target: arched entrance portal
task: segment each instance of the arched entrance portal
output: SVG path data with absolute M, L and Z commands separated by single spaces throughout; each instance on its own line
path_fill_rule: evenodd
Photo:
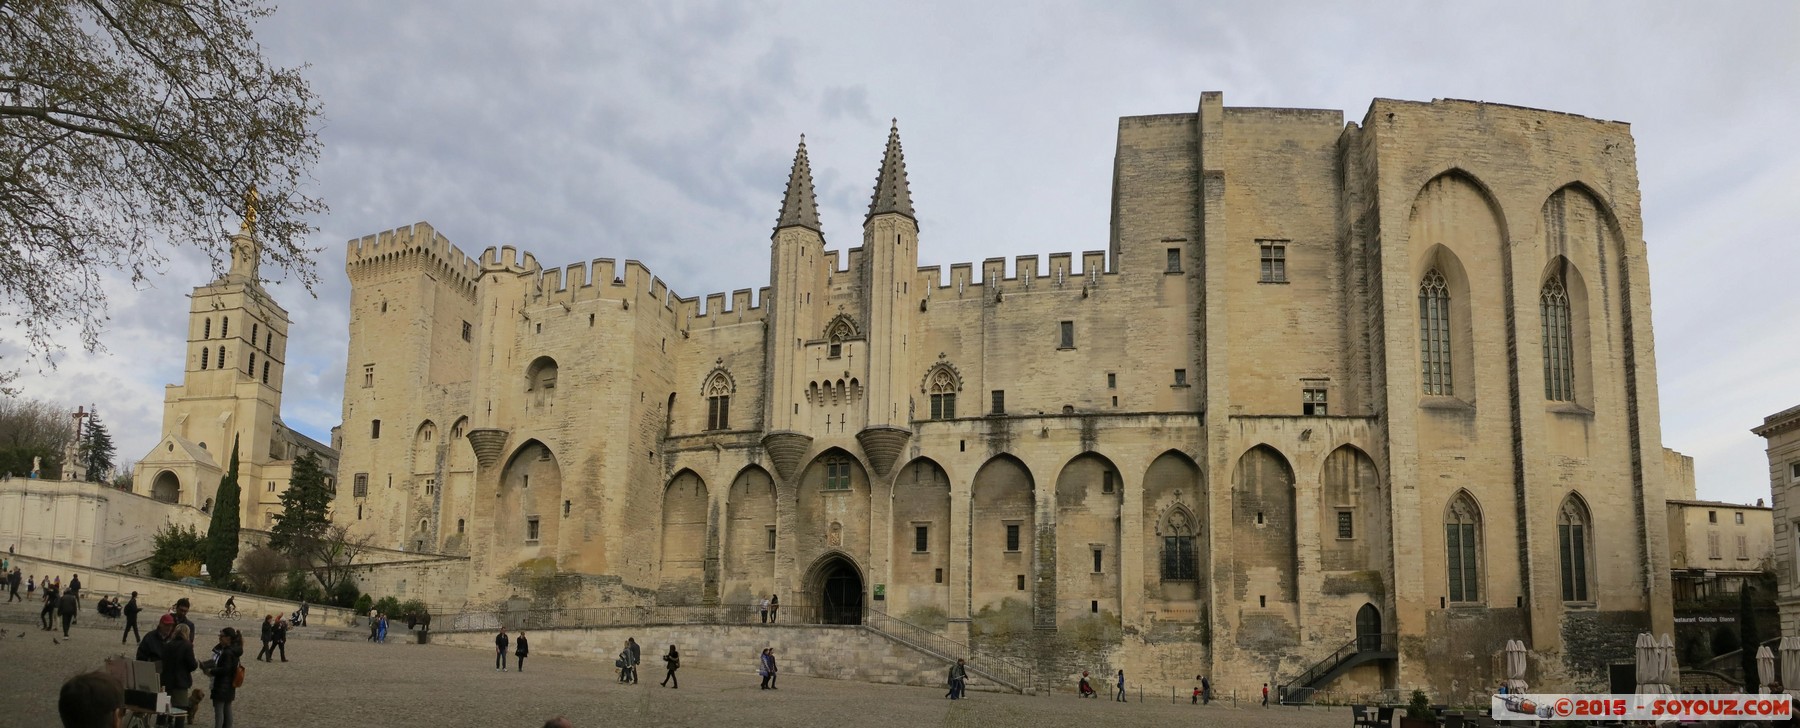
M 1379 610 L 1371 604 L 1365 604 L 1358 612 L 1356 618 L 1356 628 L 1359 651 L 1366 651 L 1379 650 L 1381 646 L 1381 616 Z
M 151 495 L 154 499 L 161 502 L 174 503 L 178 501 L 180 490 L 180 485 L 178 477 L 170 471 L 162 471 L 154 478 Z
M 809 592 L 819 606 L 819 619 L 822 624 L 860 625 L 863 615 L 863 585 L 860 573 L 854 564 L 843 556 L 834 554 L 825 557 L 813 569 Z

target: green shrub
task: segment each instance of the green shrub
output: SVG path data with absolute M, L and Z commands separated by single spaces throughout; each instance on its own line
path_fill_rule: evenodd
M 422 601 L 415 599 L 411 599 L 399 604 L 393 615 L 400 618 L 403 618 L 408 615 L 422 615 L 428 612 L 426 605 Z
M 353 611 L 359 615 L 366 615 L 374 607 L 374 601 L 371 595 L 365 593 L 356 597 L 353 604 Z
M 399 614 L 400 602 L 395 597 L 387 596 L 375 602 L 374 609 L 382 614 L 390 616 L 390 618 Z
M 363 596 L 352 579 L 346 578 L 340 581 L 334 589 L 329 602 L 334 606 L 343 607 L 349 607 L 355 604 L 360 604 Z
M 1406 717 L 1417 720 L 1435 720 L 1435 715 L 1431 708 L 1429 697 L 1422 689 L 1416 688 L 1411 692 L 1409 701 L 1406 707 Z

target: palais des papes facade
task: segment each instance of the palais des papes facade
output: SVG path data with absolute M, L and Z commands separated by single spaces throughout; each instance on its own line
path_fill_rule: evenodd
M 789 619 L 852 623 L 874 610 L 939 630 L 982 651 L 1028 657 L 1052 673 L 1115 668 L 1157 686 L 1208 674 L 1221 689 L 1426 687 L 1438 696 L 1481 695 L 1500 680 L 1503 642 L 1520 638 L 1533 650 L 1533 685 L 1603 687 L 1608 663 L 1629 662 L 1636 632 L 1671 630 L 1663 464 L 1634 144 L 1627 124 L 1482 102 L 1375 100 L 1359 124 L 1337 111 L 1230 107 L 1208 92 L 1195 111 L 1119 120 L 1110 238 L 1102 250 L 921 267 L 917 246 L 930 210 L 914 210 L 897 130 L 890 133 L 859 245 L 834 251 L 822 235 L 804 142 L 796 156 L 771 243 L 770 286 L 684 299 L 635 261 L 598 260 L 550 269 L 509 246 L 468 257 L 425 222 L 349 242 L 346 264 L 353 289 L 337 516 L 392 547 L 469 555 L 472 602 L 530 599 L 535 606 L 748 604 L 777 593 Z M 1309 668 L 1360 636 L 1360 657 L 1298 681 Z

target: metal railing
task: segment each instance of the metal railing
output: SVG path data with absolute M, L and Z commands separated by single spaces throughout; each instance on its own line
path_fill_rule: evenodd
M 1028 662 L 1000 657 L 978 655 L 967 645 L 949 638 L 930 629 L 901 620 L 877 609 L 868 608 L 863 624 L 865 628 L 951 661 L 961 658 L 967 660 L 965 667 L 973 675 L 991 680 L 1022 692 L 1030 690 L 1034 684 L 1034 667 Z
M 1397 648 L 1397 633 L 1384 633 L 1376 635 L 1367 634 L 1358 636 L 1352 639 L 1294 679 L 1282 685 L 1284 694 L 1291 694 L 1302 688 L 1311 688 L 1313 683 L 1343 663 L 1361 653 L 1368 652 L 1393 651 Z

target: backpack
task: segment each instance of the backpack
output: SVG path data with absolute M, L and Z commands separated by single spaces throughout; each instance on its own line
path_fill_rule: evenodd
M 240 664 L 235 668 L 235 673 L 232 679 L 232 684 L 234 688 L 242 687 L 245 681 L 246 671 L 245 667 Z

